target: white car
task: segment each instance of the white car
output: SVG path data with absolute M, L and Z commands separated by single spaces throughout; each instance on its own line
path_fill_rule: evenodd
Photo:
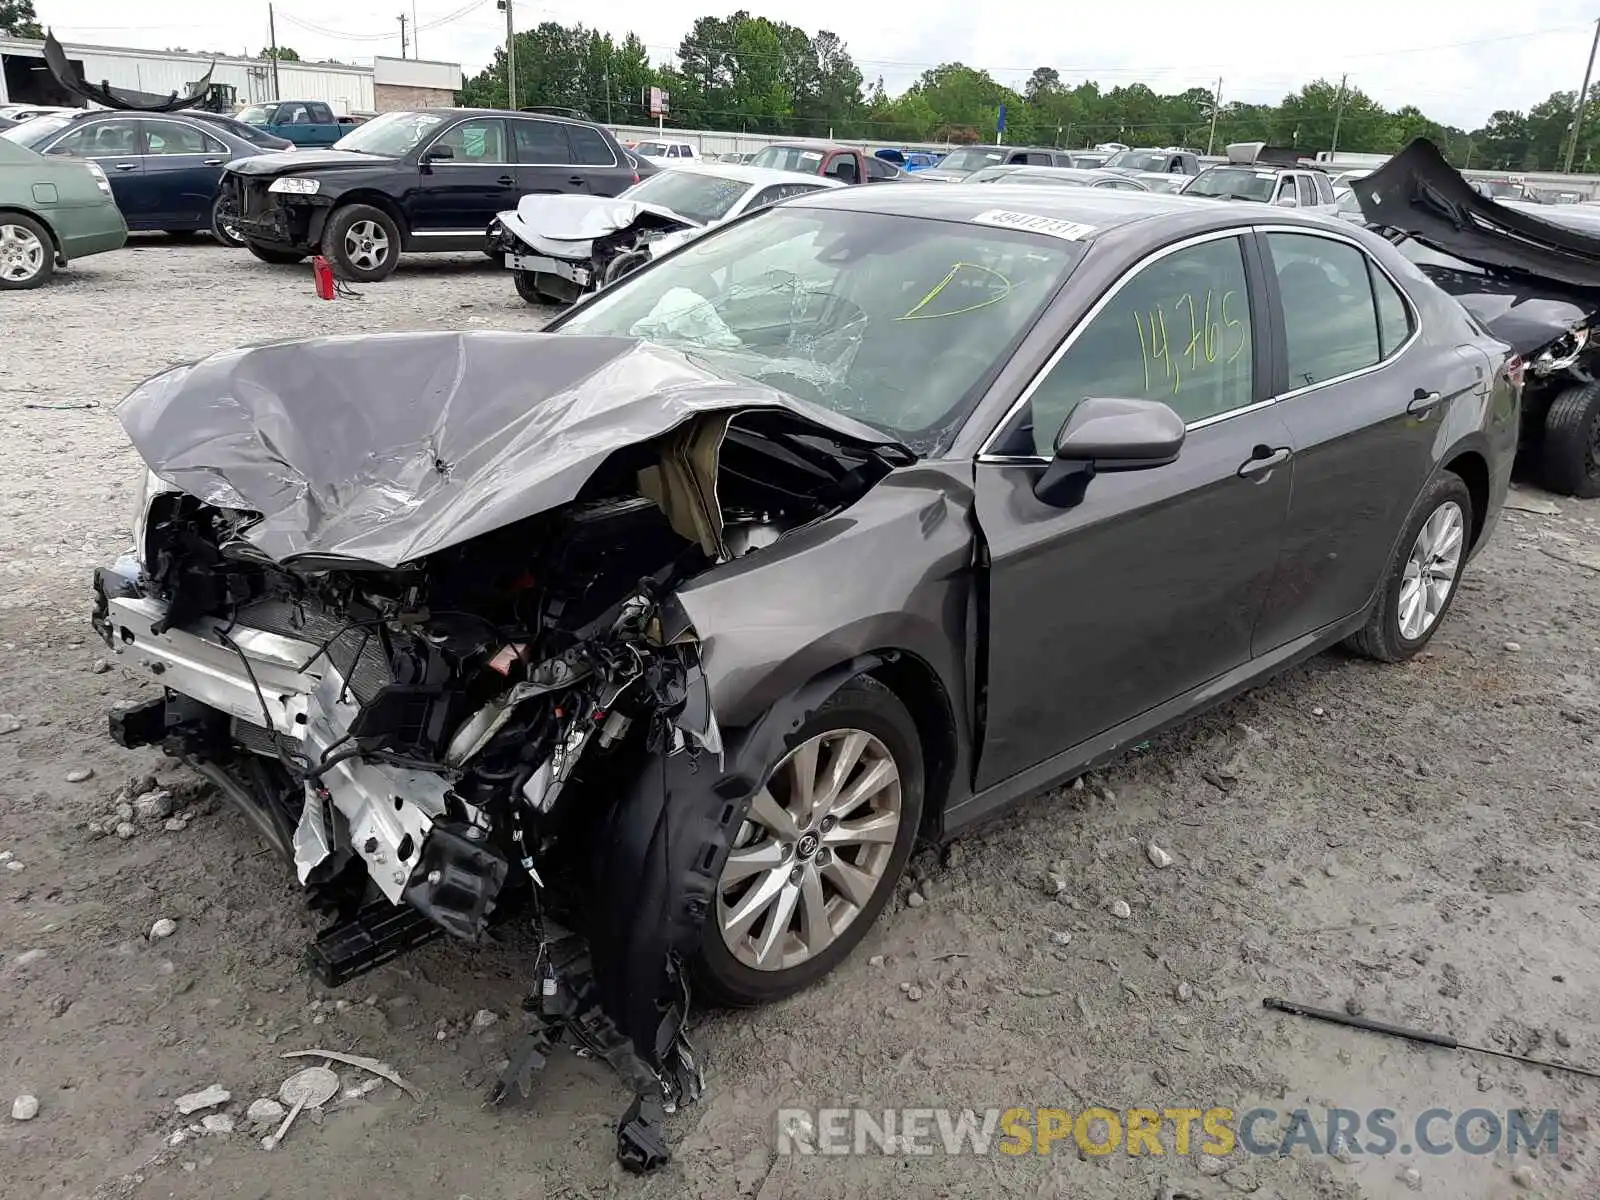
M 688 162 L 698 161 L 700 157 L 692 145 L 686 142 L 657 140 L 655 141 L 641 141 L 631 148 L 631 153 L 659 167 L 676 167 Z
M 518 293 L 530 303 L 569 303 L 588 291 L 604 286 L 708 229 L 746 213 L 810 191 L 846 186 L 825 176 L 725 163 L 686 163 L 648 177 L 613 198 L 571 194 L 535 194 L 522 197 L 516 209 L 500 213 L 490 228 L 490 247 L 504 253 L 505 266 L 514 272 Z

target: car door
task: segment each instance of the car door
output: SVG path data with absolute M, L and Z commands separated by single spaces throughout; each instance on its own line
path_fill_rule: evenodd
M 585 193 L 590 191 L 588 174 L 574 163 L 572 146 L 563 123 L 531 118 L 515 118 L 510 121 L 515 158 L 518 193 Z
M 128 116 L 81 123 L 42 147 L 42 152 L 48 155 L 86 159 L 97 163 L 108 177 L 115 199 L 130 229 L 146 229 L 158 227 L 151 224 L 155 207 L 144 185 L 144 160 L 139 118 Z
M 153 207 L 150 214 L 155 223 L 148 227 L 175 230 L 209 228 L 211 209 L 224 166 L 231 156 L 224 142 L 194 124 L 173 119 L 142 119 L 141 123 L 145 140 L 144 185 Z
M 1295 486 L 1280 564 L 1255 643 L 1259 654 L 1354 614 L 1366 605 L 1386 566 L 1399 530 L 1433 468 L 1433 449 L 1449 399 L 1472 391 L 1488 392 L 1491 381 L 1484 356 L 1471 347 L 1422 337 L 1416 310 L 1396 284 L 1355 241 L 1333 232 L 1286 228 L 1264 231 L 1260 237 L 1282 313 L 1283 367 L 1274 407 L 1289 430 L 1295 449 Z
M 473 237 L 482 235 L 495 214 L 514 206 L 518 195 L 517 169 L 508 141 L 507 121 L 499 117 L 473 117 L 458 122 L 440 133 L 419 157 L 422 173 L 409 216 L 414 238 Z
M 572 185 L 598 196 L 614 196 L 637 181 L 637 176 L 632 166 L 628 164 L 599 128 L 572 122 L 561 127 L 567 139 L 573 169 L 567 180 L 578 179 L 580 183 Z
M 976 511 L 987 557 L 987 717 L 976 786 L 988 787 L 1248 663 L 1252 633 L 1271 585 L 1288 510 L 1292 464 L 1287 432 L 1265 399 L 1270 344 L 1255 249 L 1247 234 L 1229 232 L 1190 240 L 1157 252 L 1122 277 L 1077 325 L 980 457 L 976 467 Z M 1052 454 L 1056 432 L 1079 402 L 1089 396 L 1161 400 L 1184 418 L 1188 431 L 1179 458 L 1164 467 L 1094 476 L 1076 505 L 1052 508 L 1033 491 Z

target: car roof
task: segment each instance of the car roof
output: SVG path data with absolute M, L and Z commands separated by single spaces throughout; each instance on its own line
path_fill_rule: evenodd
M 818 141 L 794 140 L 770 143 L 760 149 L 774 148 L 799 149 L 814 151 L 833 152 L 839 151 L 855 152 L 855 148 L 844 144 Z
M 1126 180 L 1128 176 L 1117 171 L 1094 168 L 1060 167 L 1044 164 L 1014 163 L 1012 164 L 997 164 L 993 166 L 979 169 L 975 174 L 997 171 L 1003 171 L 1008 175 L 1028 173 L 1037 173 L 1049 176 L 1070 179 L 1079 179 L 1089 182 L 1108 180 Z
M 1312 174 L 1316 173 L 1327 174 L 1309 163 L 1295 165 L 1279 164 L 1267 162 L 1250 163 L 1234 162 L 1222 162 L 1205 165 L 1200 174 L 1215 170 L 1233 170 L 1256 173 L 1282 174 L 1296 172 Z
M 789 182 L 821 183 L 825 187 L 846 185 L 815 174 L 769 168 L 754 167 L 739 163 L 693 161 L 681 161 L 660 174 L 692 174 L 737 180 L 752 186 L 759 186 Z
M 596 122 L 576 119 L 549 113 L 482 108 L 426 107 L 403 110 L 448 118 L 482 116 L 513 117 L 595 128 L 605 128 Z M 669 138 L 641 139 L 663 141 Z
M 1152 218 L 1179 216 L 1194 218 L 1197 225 L 1215 224 L 1215 217 L 1229 218 L 1219 224 L 1259 222 L 1260 216 L 1241 205 L 1235 210 L 1210 199 L 1131 190 L 1063 188 L 1046 184 L 1007 184 L 998 182 L 946 187 L 860 187 L 822 190 L 786 201 L 786 207 L 844 209 L 970 223 L 981 214 L 997 209 L 1077 223 L 1091 228 L 1076 240 L 1090 241 L 1110 231 Z

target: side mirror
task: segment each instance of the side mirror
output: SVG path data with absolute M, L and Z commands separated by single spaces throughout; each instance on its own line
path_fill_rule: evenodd
M 451 160 L 455 157 L 453 147 L 446 145 L 435 145 L 424 154 L 423 161 L 427 162 Z
M 1112 398 L 1086 398 L 1072 411 L 1057 434 L 1054 459 L 1034 486 L 1035 495 L 1041 502 L 1058 507 L 1070 507 L 1080 502 L 1089 481 L 1096 473 L 1150 469 L 1169 464 L 1177 459 L 1186 435 L 1185 423 L 1169 406 L 1158 401 Z

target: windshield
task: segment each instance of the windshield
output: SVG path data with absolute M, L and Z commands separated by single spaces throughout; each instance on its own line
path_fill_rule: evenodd
M 971 172 L 985 167 L 1002 163 L 1005 156 L 1003 151 L 996 149 L 965 148 L 956 150 L 947 155 L 938 165 L 941 170 Z
M 1510 198 L 1521 199 L 1524 195 L 1524 189 L 1518 185 L 1503 181 L 1492 180 L 1479 182 L 1477 186 L 1482 194 L 1494 199 L 1503 199 Z
M 822 150 L 790 146 L 768 146 L 754 155 L 749 165 L 755 167 L 815 174 L 819 173 L 823 155 Z
M 665 143 L 648 141 L 636 144 L 633 148 L 634 153 L 645 156 L 666 156 L 667 148 Z
M 3 132 L 0 136 L 17 143 L 31 148 L 71 125 L 72 118 L 60 116 L 39 116 L 23 122 Z
M 1141 171 L 1161 172 L 1165 170 L 1168 164 L 1168 155 L 1159 152 L 1130 150 L 1119 152 L 1111 156 L 1104 164 L 1107 168 L 1123 168 Z
M 659 205 L 702 225 L 721 220 L 748 189 L 750 185 L 740 180 L 689 170 L 662 171 L 645 179 L 622 194 L 627 200 Z
M 761 382 L 887 431 L 921 453 L 936 447 L 964 418 L 982 382 L 1009 352 L 1084 254 L 1078 242 L 967 223 L 833 209 L 777 208 L 708 236 L 596 295 L 561 326 L 562 332 L 639 337 L 687 352 L 717 371 Z
M 1277 180 L 1277 173 L 1240 167 L 1212 167 L 1202 172 L 1188 183 L 1183 190 L 1184 194 L 1230 198 L 1265 202 L 1271 199 Z
M 254 105 L 243 110 L 237 114 L 237 119 L 242 122 L 255 125 L 269 125 L 277 105 Z
M 1346 214 L 1359 215 L 1361 211 L 1359 200 L 1353 191 L 1348 189 L 1341 189 L 1337 196 L 1337 211 Z
M 438 129 L 444 122 L 444 118 L 433 114 L 401 111 L 382 114 L 357 126 L 333 144 L 333 149 L 385 156 L 399 157 L 408 153 Z

